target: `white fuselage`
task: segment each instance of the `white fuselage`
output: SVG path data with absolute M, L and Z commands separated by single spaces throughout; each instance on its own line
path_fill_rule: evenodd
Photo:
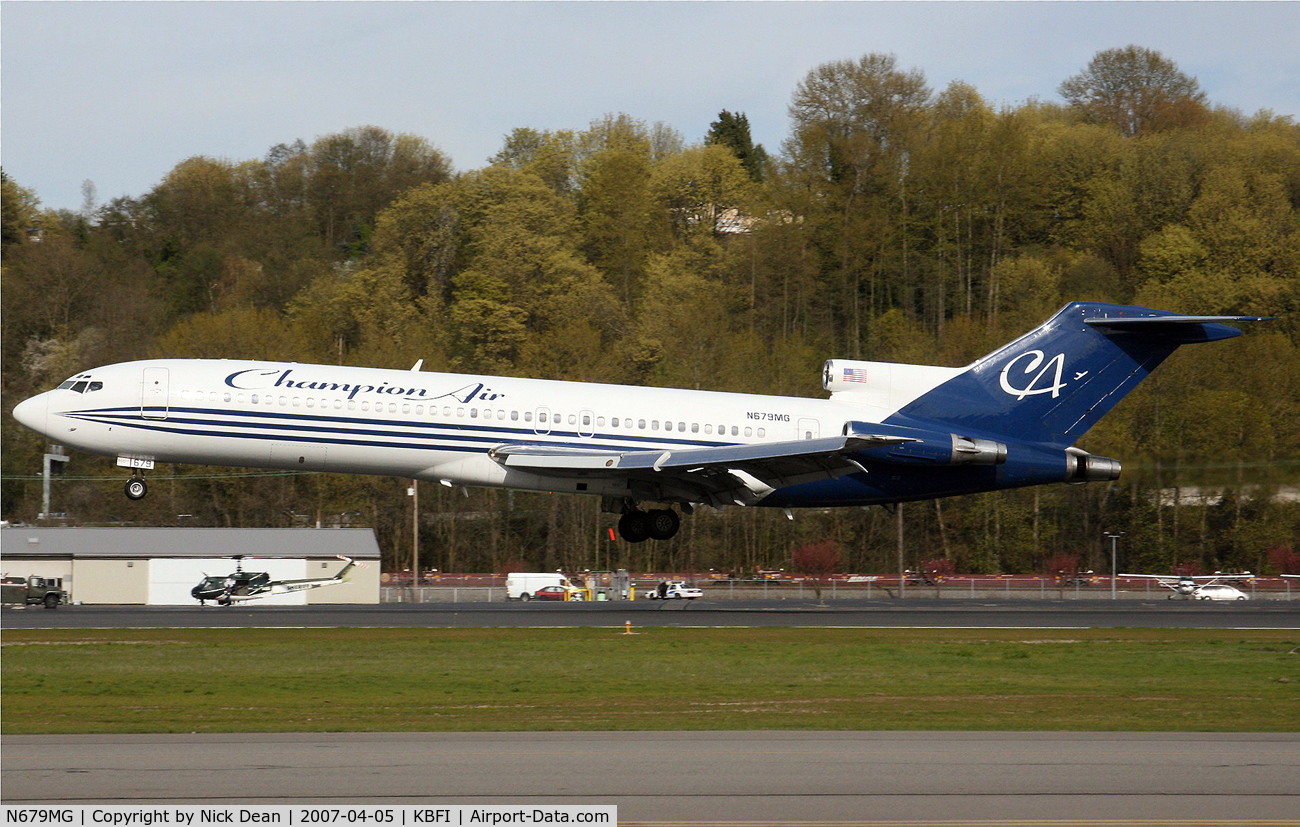
M 623 496 L 627 486 L 618 480 L 573 481 L 504 467 L 489 456 L 489 449 L 508 443 L 630 451 L 779 442 L 839 434 L 846 420 L 877 421 L 944 377 L 938 376 L 879 401 L 846 393 L 829 400 L 381 369 L 235 360 L 149 360 L 112 365 L 83 373 L 56 389 L 24 401 L 14 411 L 20 421 L 54 441 L 80 450 L 150 463 L 163 462 L 386 475 L 454 484 Z

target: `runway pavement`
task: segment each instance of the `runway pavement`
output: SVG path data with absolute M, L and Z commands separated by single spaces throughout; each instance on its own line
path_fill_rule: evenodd
M 1158 600 L 969 600 L 965 599 L 839 600 L 820 605 L 812 600 L 691 601 L 596 603 L 460 603 L 276 606 L 249 604 L 230 606 L 67 606 L 52 610 L 38 608 L 4 608 L 0 621 L 5 628 L 374 627 L 535 627 L 616 626 L 741 627 L 767 626 L 1101 628 L 1300 628 L 1300 601 L 1263 600 L 1240 603 L 1220 603 Z
M 0 746 L 0 802 L 66 803 L 617 804 L 621 825 L 890 827 L 953 825 L 1228 825 L 1300 825 L 1300 734 L 1091 733 L 747 732 L 480 733 L 6 736 Z M 224 626 L 435 627 L 635 626 L 1078 627 L 1300 628 L 1300 603 L 1205 604 L 1176 601 L 840 601 L 822 608 L 812 601 L 696 602 L 567 605 L 449 604 L 355 606 L 119 607 L 83 606 L 3 610 L 3 628 L 184 627 Z
M 14 736 L 4 738 L 3 803 L 77 803 L 564 804 L 617 804 L 620 825 L 758 825 L 1053 824 L 1300 824 L 1300 734 L 820 732 L 745 732 L 673 732 Z

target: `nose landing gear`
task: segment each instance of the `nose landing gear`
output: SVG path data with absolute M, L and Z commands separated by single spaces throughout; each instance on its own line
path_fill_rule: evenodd
M 148 488 L 145 480 L 143 476 L 137 474 L 131 477 L 127 482 L 125 486 L 125 494 L 130 500 L 137 501 L 142 499 L 148 494 Z

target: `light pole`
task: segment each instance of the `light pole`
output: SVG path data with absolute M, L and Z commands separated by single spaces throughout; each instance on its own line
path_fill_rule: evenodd
M 1121 531 L 1117 532 L 1112 532 L 1108 531 L 1103 534 L 1111 539 L 1112 562 L 1112 573 L 1111 584 L 1112 600 L 1117 600 L 1116 585 L 1117 572 L 1116 563 L 1116 551 L 1118 538 L 1124 536 L 1125 532 Z
M 412 556 L 412 570 L 413 574 L 412 589 L 413 601 L 415 596 L 415 589 L 418 585 L 419 573 L 418 559 L 419 553 L 419 510 L 418 479 L 412 479 L 412 486 L 408 487 L 408 495 L 412 497 L 413 507 L 412 538 L 413 547 Z

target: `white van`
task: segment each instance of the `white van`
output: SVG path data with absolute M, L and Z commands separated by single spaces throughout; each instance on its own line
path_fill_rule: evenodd
M 508 573 L 506 579 L 507 599 L 529 600 L 538 589 L 548 586 L 563 586 L 573 588 L 572 584 L 564 575 L 557 572 L 547 573 L 539 572 Z

